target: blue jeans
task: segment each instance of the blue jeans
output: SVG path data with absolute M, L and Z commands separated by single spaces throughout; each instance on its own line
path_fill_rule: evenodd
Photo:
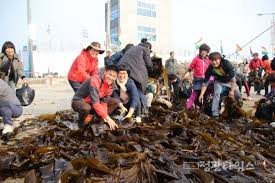
M 212 104 L 212 116 L 215 117 L 215 116 L 219 116 L 219 110 L 220 98 L 222 93 L 224 89 L 227 90 L 231 88 L 231 85 L 228 83 L 222 83 L 218 81 L 215 81 L 214 86 L 214 92 Z M 236 90 L 235 88 L 235 99 L 238 100 L 240 99 L 240 95 L 239 90 Z
M 13 123 L 12 118 L 16 118 L 22 115 L 23 111 L 23 109 L 21 105 L 19 104 L 15 104 L 11 102 L 7 101 L 1 101 L 0 104 L 0 115 L 3 119 L 3 123 L 6 124 L 13 125 Z

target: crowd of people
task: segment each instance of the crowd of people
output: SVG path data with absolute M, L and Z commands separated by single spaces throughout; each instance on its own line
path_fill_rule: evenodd
M 143 117 L 147 115 L 153 103 L 159 103 L 171 108 L 177 103 L 184 105 L 183 110 L 191 110 L 195 108 L 200 108 L 208 115 L 214 118 L 219 118 L 222 100 L 225 95 L 234 98 L 239 106 L 242 106 L 242 91 L 243 85 L 247 96 L 245 100 L 251 100 L 251 87 L 253 86 L 257 94 L 261 95 L 261 90 L 265 90 L 265 99 L 262 103 L 261 107 L 257 108 L 256 117 L 266 119 L 271 122 L 275 104 L 275 58 L 271 61 L 266 54 L 260 59 L 258 53 L 253 53 L 253 59 L 249 61 L 245 58 L 244 62 L 238 65 L 234 65 L 219 52 L 211 52 L 210 46 L 203 44 L 199 47 L 199 53 L 193 59 L 185 73 L 179 73 L 179 69 L 180 65 L 175 57 L 175 52 L 171 51 L 169 59 L 162 66 L 162 59 L 152 55 L 152 44 L 146 39 L 142 39 L 138 45 L 128 44 L 120 51 L 112 55 L 112 50 L 107 50 L 103 69 L 99 69 L 98 55 L 105 53 L 99 42 L 93 42 L 80 52 L 74 61 L 68 73 L 67 80 L 75 93 L 72 99 L 71 105 L 73 110 L 79 114 L 79 127 L 84 128 L 94 120 L 100 118 L 109 125 L 111 131 L 119 127 L 115 119 L 118 115 L 124 119 L 132 118 L 138 123 L 142 122 Z M 18 79 L 20 78 L 26 83 L 21 64 L 16 55 L 15 46 L 10 42 L 5 42 L 0 55 L 0 115 L 2 119 L 0 126 L 3 135 L 9 133 L 13 133 L 13 125 L 12 118 L 19 117 L 22 113 L 22 107 L 15 94 L 15 90 Z M 269 118 L 266 117 L 265 111 L 268 111 Z

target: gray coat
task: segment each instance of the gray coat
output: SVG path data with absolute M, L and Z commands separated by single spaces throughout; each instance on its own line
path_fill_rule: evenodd
M 166 70 L 168 74 L 177 74 L 177 60 L 175 59 L 170 58 L 166 61 L 165 66 Z
M 14 70 L 14 78 L 11 80 L 13 80 L 16 85 L 17 83 L 19 78 L 24 76 L 23 71 L 22 65 L 19 60 L 17 56 L 18 55 L 15 55 L 13 60 L 12 63 L 13 63 L 12 66 Z M 9 60 L 10 61 L 6 55 L 2 53 L 0 53 L 0 71 L 2 71 L 3 66 L 7 64 L 8 64 Z
M 21 105 L 18 98 L 16 97 L 15 93 L 16 92 L 12 90 L 6 82 L 1 79 L 0 80 L 0 103 L 2 103 L 6 101 L 10 102 L 16 105 Z
M 130 69 L 130 77 L 141 86 L 136 86 L 140 89 L 145 93 L 148 81 L 148 73 L 147 69 L 152 68 L 153 66 L 150 56 L 150 50 L 143 45 L 144 44 L 139 44 L 139 45 L 131 47 L 123 56 L 119 62 L 118 65 L 123 65 L 121 64 L 127 65 Z

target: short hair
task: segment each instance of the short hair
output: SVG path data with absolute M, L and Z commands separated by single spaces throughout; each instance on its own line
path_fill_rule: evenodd
M 144 43 L 148 41 L 148 39 L 146 38 L 142 38 L 141 41 L 141 43 Z
M 118 72 L 123 71 L 127 71 L 128 75 L 130 75 L 130 70 L 128 66 L 124 64 L 120 65 L 118 67 Z
M 169 74 L 168 77 L 169 82 L 170 81 L 174 80 L 178 78 L 176 74 Z
M 259 54 L 257 52 L 252 55 L 254 56 L 259 56 Z
M 15 53 L 16 53 L 16 50 L 14 45 L 11 41 L 7 41 L 3 44 L 2 49 L 2 53 L 6 54 L 5 53 L 5 50 L 8 48 L 13 48 Z
M 126 45 L 122 50 L 123 55 L 125 52 L 126 54 L 126 51 L 130 49 L 130 48 L 134 46 L 134 44 L 130 43 Z
M 115 65 L 109 65 L 105 67 L 105 71 L 114 71 L 118 73 L 118 67 Z
M 265 54 L 262 58 L 262 61 L 268 60 L 270 58 L 266 55 Z
M 218 52 L 213 52 L 209 54 L 209 59 L 212 61 L 219 59 L 221 60 L 222 58 L 221 54 Z
M 176 52 L 172 51 L 170 52 L 170 56 L 174 53 Z

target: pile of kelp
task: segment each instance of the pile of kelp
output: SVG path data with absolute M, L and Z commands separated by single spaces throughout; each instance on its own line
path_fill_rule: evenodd
M 17 133 L 35 126 L 40 128 L 45 132 L 19 141 L 14 146 L 2 146 L 0 153 L 0 181 L 8 177 L 25 177 L 25 182 L 71 182 L 75 183 L 84 182 L 151 183 L 160 182 L 177 183 L 181 182 L 192 183 L 202 182 L 206 183 L 215 182 L 220 183 L 243 182 L 275 182 L 275 134 L 274 129 L 270 128 L 267 123 L 246 117 L 246 113 L 236 107 L 230 106 L 234 104 L 229 99 L 226 103 L 226 111 L 221 119 L 210 118 L 199 111 L 181 112 L 166 109 L 160 106 L 153 106 L 150 110 L 149 117 L 145 117 L 142 124 L 137 124 L 132 120 L 120 121 L 120 128 L 114 131 L 109 131 L 107 126 L 103 123 L 94 122 L 89 128 L 76 130 L 77 115 L 71 111 L 65 111 L 52 115 L 44 115 L 32 120 L 30 124 L 19 127 Z

